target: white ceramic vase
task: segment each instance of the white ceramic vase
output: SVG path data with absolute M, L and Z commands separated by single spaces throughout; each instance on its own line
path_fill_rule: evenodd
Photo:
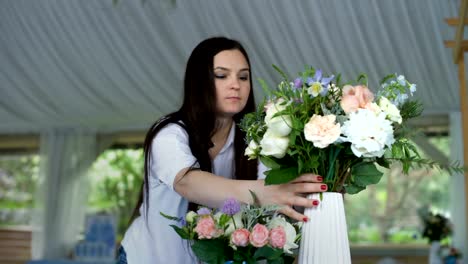
M 432 241 L 430 245 L 429 258 L 429 264 L 442 264 L 442 262 L 439 254 L 440 248 L 440 241 Z
M 325 192 L 322 199 L 317 207 L 306 209 L 304 213 L 309 219 L 307 223 L 304 223 L 302 230 L 302 237 L 299 251 L 298 264 L 350 264 L 351 260 L 349 243 L 347 231 L 347 227 L 342 194 L 334 192 Z M 320 194 L 311 194 L 306 198 L 320 200 Z

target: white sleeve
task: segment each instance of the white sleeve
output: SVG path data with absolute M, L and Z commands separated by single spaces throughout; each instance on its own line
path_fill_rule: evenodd
M 167 185 L 172 189 L 174 189 L 173 185 L 176 176 L 181 170 L 192 166 L 199 167 L 198 163 L 196 163 L 196 159 L 193 155 L 189 146 L 188 135 L 184 128 L 176 124 L 169 124 L 161 129 L 157 134 L 153 140 L 151 150 L 151 160 L 150 177 Z
M 270 169 L 264 165 L 260 160 L 259 158 L 258 160 L 257 175 L 257 179 L 264 179 L 266 178 L 266 174 L 265 176 L 264 172 Z

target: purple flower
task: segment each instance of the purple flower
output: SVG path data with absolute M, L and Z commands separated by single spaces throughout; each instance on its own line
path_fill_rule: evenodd
M 302 79 L 299 77 L 295 79 L 293 85 L 294 88 L 297 89 L 301 88 L 303 83 L 302 84 Z
M 211 214 L 211 210 L 205 207 L 201 207 L 203 208 L 198 209 L 197 214 L 200 215 L 207 215 Z
M 224 203 L 221 209 L 222 213 L 232 216 L 233 215 L 240 211 L 240 204 L 237 200 L 233 198 L 228 198 Z

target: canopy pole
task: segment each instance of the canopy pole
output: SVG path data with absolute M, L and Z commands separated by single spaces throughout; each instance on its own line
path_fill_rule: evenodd
M 468 120 L 468 97 L 466 84 L 465 71 L 464 59 L 464 55 L 465 54 L 461 53 L 458 59 L 458 72 L 460 96 L 460 106 L 462 131 L 463 143 L 463 156 L 464 166 L 468 166 Z M 468 171 L 464 171 L 465 202 L 466 226 L 468 226 Z

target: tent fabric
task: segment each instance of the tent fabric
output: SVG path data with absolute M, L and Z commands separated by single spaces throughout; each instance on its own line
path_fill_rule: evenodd
M 455 31 L 444 22 L 445 18 L 458 16 L 459 0 L 401 0 L 385 1 L 363 0 L 292 1 L 266 0 L 249 1 L 211 0 L 120 0 L 113 4 L 114 0 L 35 0 L 3 0 L 0 4 L 0 134 L 25 133 L 37 133 L 52 128 L 81 127 L 97 132 L 108 132 L 145 129 L 159 116 L 177 109 L 181 102 L 183 77 L 186 60 L 197 43 L 208 37 L 222 35 L 237 39 L 243 43 L 251 57 L 253 78 L 263 78 L 272 86 L 280 79 L 271 65 L 276 64 L 292 77 L 307 64 L 322 69 L 326 73 L 342 72 L 343 80 L 352 80 L 362 72 L 368 73 L 370 88 L 375 90 L 381 77 L 390 73 L 401 73 L 418 85 L 417 97 L 425 104 L 425 115 L 444 114 L 459 110 L 458 89 L 456 66 L 452 61 L 451 50 L 444 47 L 444 40 L 454 39 Z M 254 80 L 254 88 L 259 102 L 263 95 L 259 83 Z

